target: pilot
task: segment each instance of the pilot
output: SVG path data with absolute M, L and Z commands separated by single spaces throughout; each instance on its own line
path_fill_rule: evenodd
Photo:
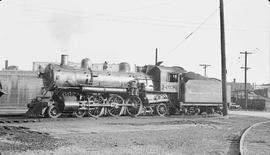
M 8 94 L 3 91 L 1 81 L 0 83 L 0 97 L 5 94 Z

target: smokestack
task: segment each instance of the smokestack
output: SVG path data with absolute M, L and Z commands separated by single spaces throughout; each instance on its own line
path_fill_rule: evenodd
M 68 55 L 62 54 L 61 57 L 61 64 L 59 65 L 63 66 L 67 66 L 68 64 Z
M 5 60 L 5 70 L 9 69 L 8 68 L 8 60 Z

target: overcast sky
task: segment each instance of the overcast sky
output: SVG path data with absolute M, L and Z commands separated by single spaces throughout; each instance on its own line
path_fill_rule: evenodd
M 203 74 L 203 69 L 198 64 L 211 64 L 207 71 L 209 77 L 221 78 L 219 19 L 219 0 L 56 0 L 1 0 L 0 5 L 0 50 L 1 54 L 0 61 L 0 68 L 4 68 L 4 60 L 9 60 L 10 65 L 17 65 L 20 69 L 31 70 L 33 61 L 59 61 L 61 54 L 68 54 L 70 61 L 77 62 L 86 57 L 90 58 L 93 63 L 101 63 L 106 60 L 110 63 L 129 62 L 131 66 L 136 65 L 153 64 L 155 48 L 159 48 L 159 60 L 164 61 L 164 65 L 171 66 L 181 66 L 188 70 Z M 226 44 L 227 68 L 227 81 L 232 81 L 234 77 L 239 83 L 244 81 L 244 72 L 240 67 L 244 65 L 244 55 L 240 55 L 240 52 L 248 51 L 254 53 L 248 56 L 248 66 L 252 68 L 248 73 L 248 82 L 259 84 L 270 82 L 270 3 L 266 0 L 224 0 L 225 6 Z M 184 40 L 191 33 L 193 34 Z

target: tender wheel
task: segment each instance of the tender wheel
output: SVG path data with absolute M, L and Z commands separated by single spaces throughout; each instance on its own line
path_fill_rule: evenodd
M 127 99 L 126 103 L 131 105 L 133 106 L 127 106 L 127 112 L 130 116 L 135 117 L 136 117 L 141 113 L 142 109 L 142 102 L 140 98 L 138 97 L 131 97 Z
M 50 106 L 49 107 L 47 113 L 50 118 L 58 118 L 61 114 L 61 112 L 58 106 L 52 105 Z
M 199 115 L 201 111 L 199 107 L 195 108 L 195 115 Z
M 167 104 L 161 103 L 156 106 L 156 111 L 159 116 L 165 116 L 167 114 L 168 110 L 167 106 L 165 105 Z
M 103 104 L 104 99 L 103 98 L 103 97 L 99 95 L 96 95 L 92 96 L 88 98 L 88 102 L 90 103 L 89 106 L 90 106 L 88 112 L 87 110 L 88 115 L 89 115 L 96 118 L 101 116 L 104 112 L 104 107 L 91 107 L 91 104 L 99 104 L 99 105 Z
M 121 96 L 113 94 L 113 95 L 110 96 L 108 100 L 108 103 L 111 104 L 111 105 L 112 106 L 107 108 L 108 112 L 111 116 L 117 117 L 121 115 L 124 107 L 120 106 L 119 105 L 119 104 L 123 104 L 124 103 L 124 99 Z
M 79 110 L 75 112 L 74 111 L 74 115 L 79 118 L 81 118 L 85 116 L 86 112 L 85 110 Z
M 220 115 L 223 115 L 223 112 L 221 111 L 216 112 Z
M 188 113 L 188 110 L 185 106 L 183 109 L 184 116 L 185 115 L 189 114 Z
M 207 112 L 206 110 L 207 114 L 214 114 L 215 111 L 213 107 L 207 107 Z

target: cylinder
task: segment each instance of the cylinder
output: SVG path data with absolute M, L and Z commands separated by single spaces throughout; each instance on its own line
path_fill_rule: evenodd
M 68 64 L 68 55 L 62 54 L 61 57 L 61 64 L 59 65 L 63 66 L 67 66 Z
M 78 109 L 80 105 L 75 96 L 63 96 L 64 102 L 64 110 L 65 112 L 70 111 L 77 111 L 77 109 Z
M 9 69 L 8 68 L 8 60 L 5 60 L 5 70 Z
M 127 62 L 123 62 L 119 64 L 119 71 L 122 72 L 130 72 L 130 66 Z

